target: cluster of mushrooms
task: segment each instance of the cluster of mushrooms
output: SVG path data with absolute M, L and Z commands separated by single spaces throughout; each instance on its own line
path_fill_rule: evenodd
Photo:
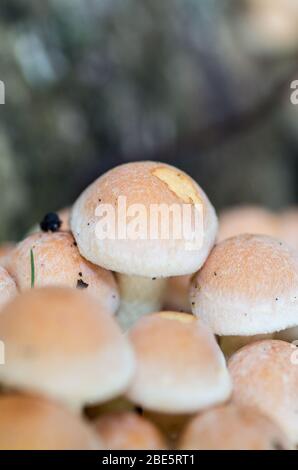
M 218 223 L 215 211 L 204 192 L 190 176 L 167 164 L 151 162 L 135 162 L 116 167 L 100 177 L 82 193 L 71 209 L 49 214 L 17 245 L 2 245 L 0 253 L 0 334 L 3 359 L 0 369 L 0 449 L 104 449 L 108 450 L 213 449 L 283 450 L 296 448 L 298 444 L 298 352 L 294 342 L 298 337 L 298 215 L 295 210 L 277 214 L 255 207 L 236 208 L 225 212 Z M 199 201 L 203 208 L 204 237 L 201 244 L 194 250 L 186 250 L 184 239 L 100 239 L 95 236 L 96 210 L 99 204 L 117 205 L 119 196 L 125 196 L 128 204 L 139 203 L 149 209 L 150 204 L 194 204 Z

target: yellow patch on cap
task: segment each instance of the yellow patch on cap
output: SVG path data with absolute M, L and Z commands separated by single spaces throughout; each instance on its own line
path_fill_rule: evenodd
M 182 323 L 190 323 L 196 320 L 196 318 L 194 315 L 186 313 L 174 312 L 162 312 L 158 314 L 160 317 L 165 319 L 172 320 L 180 321 Z
M 192 181 L 188 176 L 173 169 L 165 167 L 160 167 L 153 170 L 152 173 L 154 176 L 158 178 L 166 184 L 173 193 L 181 199 L 184 203 L 199 204 L 203 203 L 200 196 Z

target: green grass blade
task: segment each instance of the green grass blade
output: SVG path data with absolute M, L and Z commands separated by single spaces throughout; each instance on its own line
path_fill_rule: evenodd
M 31 288 L 34 288 L 35 282 L 35 265 L 34 258 L 33 249 L 31 249 L 30 252 L 31 269 Z

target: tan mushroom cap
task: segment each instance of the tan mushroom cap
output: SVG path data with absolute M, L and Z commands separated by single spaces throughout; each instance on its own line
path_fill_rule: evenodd
M 75 288 L 80 287 L 84 288 L 97 299 L 100 305 L 112 313 L 115 313 L 119 305 L 119 294 L 117 285 L 113 274 L 109 271 L 94 265 L 89 262 L 82 257 L 79 252 L 73 237 L 70 232 L 64 232 L 48 233 L 38 232 L 29 236 L 24 240 L 18 244 L 10 256 L 7 265 L 7 269 L 15 280 L 20 290 L 23 291 L 31 288 L 31 278 L 32 274 L 31 261 L 31 249 L 34 257 L 35 278 L 34 287 L 57 286 Z
M 99 438 L 89 426 L 81 419 L 64 408 L 59 404 L 39 397 L 27 396 L 13 394 L 0 396 L 0 450 L 100 450 L 102 447 Z
M 283 243 L 269 237 L 258 235 L 240 235 L 221 242 L 213 249 L 207 261 L 203 267 L 193 278 L 191 290 L 191 297 L 192 311 L 210 326 L 213 332 L 219 335 L 253 335 L 270 333 L 293 326 L 298 325 L 298 255 Z
M 238 206 L 226 209 L 219 215 L 219 228 L 217 240 L 220 241 L 242 234 L 258 234 L 272 236 L 277 236 L 278 230 L 278 217 L 272 212 L 262 207 L 248 205 L 250 206 Z
M 13 279 L 5 269 L 0 266 L 0 309 L 2 309 L 6 303 L 13 299 L 17 294 L 18 293 L 16 285 Z
M 129 332 L 129 336 L 135 351 L 137 360 L 137 370 L 127 395 L 130 400 L 146 409 L 159 412 L 170 413 L 191 413 L 227 399 L 231 392 L 231 384 L 224 358 L 211 331 L 200 321 L 191 315 L 183 313 L 169 312 L 161 312 L 143 317 Z
M 116 167 L 102 176 L 84 191 L 74 205 L 71 217 L 71 227 L 80 251 L 85 258 L 96 264 L 120 273 L 148 277 L 166 277 L 193 273 L 203 264 L 215 240 L 217 229 L 217 219 L 214 209 L 202 189 L 188 175 L 173 167 L 162 163 L 146 161 L 130 163 Z M 174 238 L 173 221 L 173 214 L 169 218 L 169 237 L 162 238 L 160 229 L 156 240 L 149 234 L 149 228 L 155 226 L 150 216 L 153 204 L 158 205 L 164 204 L 168 210 L 174 203 L 181 210 L 187 203 L 191 209 L 191 219 L 193 223 L 197 205 L 203 208 L 204 240 L 195 250 L 187 248 L 186 239 L 182 236 L 178 239 Z M 134 204 L 141 205 L 144 211 L 142 214 L 147 222 L 146 239 L 133 239 L 128 234 L 125 240 L 116 232 L 115 238 L 111 237 L 101 240 L 96 235 L 96 227 L 101 218 L 95 215 L 96 208 L 106 204 L 111 205 L 112 211 L 116 210 L 116 219 L 125 234 L 127 227 L 127 221 L 120 222 L 117 213 L 119 206 L 119 197 L 126 197 L 126 208 L 132 208 Z
M 244 347 L 232 356 L 229 362 L 229 368 L 233 382 L 233 399 L 240 404 L 249 404 L 256 407 L 262 412 L 266 414 L 279 424 L 293 442 L 298 444 L 298 422 L 297 418 L 298 406 L 298 361 L 296 347 L 286 342 L 277 340 L 263 340 Z
M 8 387 L 40 393 L 61 400 L 74 407 L 105 401 L 112 398 L 125 391 L 133 375 L 135 364 L 133 353 L 127 340 L 122 334 L 115 320 L 95 302 L 93 298 L 84 292 L 70 289 L 49 287 L 27 291 L 18 296 L 2 310 L 0 317 L 1 340 L 5 343 L 5 364 L 0 366 L 0 382 Z
M 95 421 L 95 428 L 105 449 L 114 450 L 159 450 L 166 449 L 167 445 L 163 436 L 159 430 L 148 420 L 134 412 L 117 412 L 115 413 L 104 414 Z
M 251 407 L 232 404 L 228 404 L 204 411 L 202 414 L 197 415 L 187 426 L 180 438 L 178 445 L 179 450 L 283 450 L 289 450 L 291 446 L 286 437 L 276 424 L 270 420 L 267 416 L 263 415 L 256 409 Z

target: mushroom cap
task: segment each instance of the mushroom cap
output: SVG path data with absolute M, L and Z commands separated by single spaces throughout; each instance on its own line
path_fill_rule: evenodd
M 193 418 L 182 433 L 178 446 L 179 450 L 184 450 L 188 449 L 193 450 L 287 450 L 291 448 L 287 438 L 277 425 L 266 416 L 261 414 L 257 409 L 249 406 L 241 406 L 231 403 L 226 405 L 220 406 L 207 410 Z
M 133 353 L 129 344 L 114 319 L 95 302 L 93 298 L 84 292 L 71 289 L 48 287 L 27 291 L 18 296 L 11 302 L 5 306 L 0 316 L 1 339 L 5 345 L 5 364 L 0 366 L 0 382 L 8 387 L 35 392 L 54 397 L 76 407 L 84 404 L 101 402 L 112 398 L 125 391 L 133 375 L 135 364 Z
M 233 382 L 233 399 L 240 404 L 249 404 L 256 407 L 262 412 L 266 414 L 279 424 L 293 442 L 298 443 L 298 422 L 297 418 L 298 402 L 298 356 L 296 347 L 286 342 L 277 340 L 265 340 L 247 345 L 234 354 L 229 361 L 229 368 Z
M 272 236 L 277 236 L 278 224 L 278 217 L 272 212 L 264 208 L 257 206 L 237 206 L 224 210 L 219 216 L 219 227 L 217 240 L 220 241 L 242 234 L 256 234 Z
M 0 265 L 0 309 L 2 309 L 6 303 L 13 299 L 17 294 L 17 288 L 15 282 L 8 272 L 2 267 Z
M 18 244 L 10 256 L 7 265 L 7 269 L 15 280 L 19 289 L 23 291 L 31 288 L 31 249 L 34 257 L 35 278 L 34 287 L 58 286 L 74 288 L 82 286 L 86 288 L 86 291 L 94 296 L 103 307 L 112 313 L 115 313 L 119 305 L 119 294 L 117 284 L 113 274 L 109 271 L 92 264 L 81 256 L 79 252 L 72 234 L 68 232 L 62 232 L 48 233 L 38 232 L 29 236 L 24 240 Z
M 74 414 L 70 412 L 59 404 L 39 397 L 12 394 L 0 396 L 0 450 L 99 450 L 102 448 L 99 437 L 95 433 L 84 421 Z
M 227 399 L 231 392 L 231 382 L 227 370 L 224 357 L 216 342 L 215 338 L 207 326 L 190 314 L 171 312 L 161 312 L 142 317 L 129 332 L 129 336 L 135 351 L 137 360 L 137 368 L 136 373 L 127 393 L 129 399 L 144 408 L 154 411 L 168 413 L 191 413 Z
M 272 238 L 259 235 L 240 235 L 221 242 L 214 248 L 204 266 L 193 278 L 191 290 L 191 299 L 192 311 L 210 326 L 213 332 L 219 335 L 253 335 L 270 333 L 293 326 L 298 325 L 298 255 L 284 244 Z
M 214 243 L 217 230 L 217 218 L 213 207 L 200 187 L 186 174 L 174 167 L 162 163 L 148 162 L 130 163 L 116 167 L 99 178 L 83 192 L 74 205 L 71 217 L 71 227 L 81 253 L 85 258 L 96 264 L 120 273 L 148 277 L 166 277 L 193 273 L 201 267 Z M 98 236 L 97 230 L 100 219 L 95 213 L 98 207 L 104 208 L 106 204 L 110 206 L 112 212 L 115 216 L 118 230 L 109 234 L 106 238 Z M 173 231 L 182 226 L 194 228 L 195 214 L 198 214 L 198 206 L 202 208 L 203 220 L 199 217 L 200 226 L 204 235 L 202 243 L 198 239 L 198 246 L 189 248 L 187 238 L 184 233 L 176 235 Z M 138 203 L 138 216 L 134 213 L 131 217 L 121 219 L 118 215 L 118 211 L 121 206 L 119 197 L 125 198 L 126 211 L 133 210 Z M 134 237 L 137 230 L 132 233 L 128 231 L 129 223 L 136 216 L 145 232 L 142 240 L 139 235 Z M 173 214 L 169 210 L 174 203 L 181 215 L 184 208 L 191 208 L 190 214 L 183 217 L 183 224 L 177 224 Z M 154 207 L 162 209 L 170 213 L 169 217 L 163 216 L 159 218 L 158 223 L 154 224 L 152 213 Z M 157 236 L 155 240 L 149 230 L 157 227 Z M 162 234 L 161 219 L 168 233 Z
M 134 412 L 116 412 L 112 413 L 104 414 L 95 421 L 95 428 L 105 449 L 114 450 L 159 450 L 166 449 L 167 445 L 164 438 L 159 430 L 150 421 Z

